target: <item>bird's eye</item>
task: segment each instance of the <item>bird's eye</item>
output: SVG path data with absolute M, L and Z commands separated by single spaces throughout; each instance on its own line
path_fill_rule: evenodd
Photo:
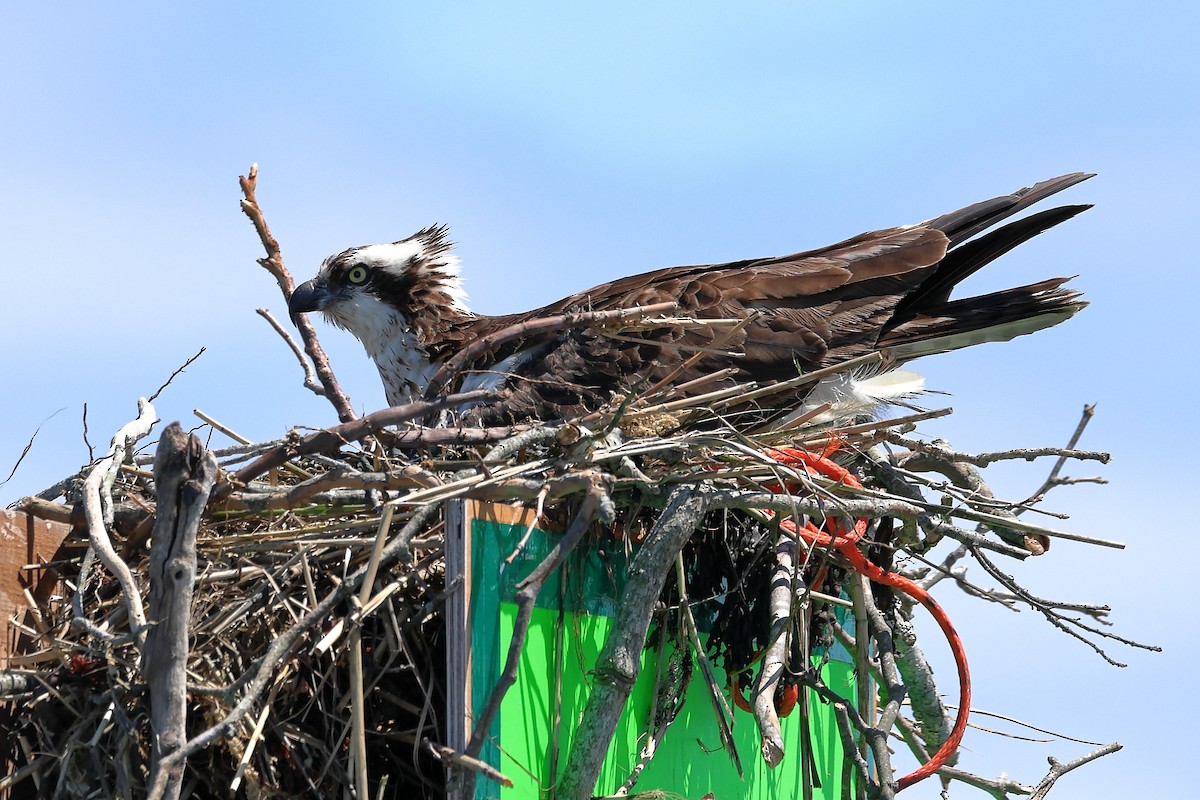
M 353 284 L 361 284 L 365 282 L 367 278 L 367 270 L 362 266 L 354 266 L 347 273 L 348 280 Z

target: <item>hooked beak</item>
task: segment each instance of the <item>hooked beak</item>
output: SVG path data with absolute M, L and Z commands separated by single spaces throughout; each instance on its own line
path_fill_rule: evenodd
M 299 313 L 311 312 L 325 309 L 334 295 L 323 282 L 313 279 L 300 285 L 295 288 L 289 299 L 289 314 L 294 320 Z

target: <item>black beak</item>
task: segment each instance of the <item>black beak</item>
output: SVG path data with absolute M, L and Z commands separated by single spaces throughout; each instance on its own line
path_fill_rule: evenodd
M 325 285 L 314 279 L 306 282 L 296 287 L 290 297 L 289 302 L 289 313 L 293 319 L 300 313 L 317 311 L 323 309 L 328 303 L 332 294 Z

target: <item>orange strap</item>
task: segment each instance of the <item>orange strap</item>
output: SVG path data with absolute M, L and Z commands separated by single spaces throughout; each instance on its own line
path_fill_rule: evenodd
M 826 523 L 827 532 L 821 530 L 808 521 L 799 529 L 791 519 L 780 522 L 782 528 L 798 535 L 812 546 L 830 547 L 838 551 L 851 567 L 874 582 L 896 588 L 913 598 L 931 613 L 947 639 L 956 663 L 960 689 L 959 710 L 949 736 L 929 761 L 898 781 L 898 792 L 926 778 L 948 762 L 960 745 L 966 728 L 970 704 L 970 676 L 963 644 L 946 613 L 920 585 L 897 573 L 886 571 L 868 560 L 858 547 L 858 543 L 867 530 L 869 519 L 857 518 L 853 527 L 849 528 L 838 518 L 828 516 Z M 856 488 L 861 488 L 861 483 L 848 471 L 825 457 L 794 448 L 768 449 L 767 454 L 780 463 L 792 466 L 801 466 L 807 471 Z

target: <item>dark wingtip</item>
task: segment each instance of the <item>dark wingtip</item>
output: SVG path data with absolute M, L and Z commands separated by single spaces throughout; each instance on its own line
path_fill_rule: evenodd
M 1018 190 L 1010 194 L 979 202 L 936 218 L 925 224 L 942 231 L 950 238 L 951 246 L 957 245 L 999 222 L 1024 210 L 1046 198 L 1095 176 L 1095 173 L 1077 172 L 1055 177 Z
M 1026 206 L 1030 204 L 1096 176 L 1097 173 L 1073 172 L 1039 182 L 1030 187 L 1023 188 L 1013 194 L 1020 198 Z

